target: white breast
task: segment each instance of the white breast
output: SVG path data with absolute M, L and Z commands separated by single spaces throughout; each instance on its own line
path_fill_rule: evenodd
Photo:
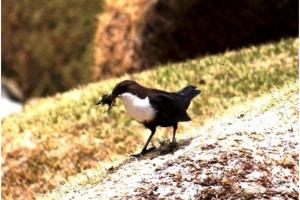
M 151 121 L 155 116 L 155 111 L 152 107 L 149 101 L 149 98 L 147 97 L 143 99 L 142 99 L 137 96 L 130 93 L 122 93 L 124 94 L 120 95 L 120 98 L 126 109 L 126 110 L 130 116 L 136 120 L 136 121 L 141 122 Z

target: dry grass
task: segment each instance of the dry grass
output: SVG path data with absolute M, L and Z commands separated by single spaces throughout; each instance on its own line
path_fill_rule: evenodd
M 165 65 L 153 70 L 131 75 L 126 75 L 118 79 L 113 79 L 79 88 L 75 90 L 31 103 L 24 108 L 23 112 L 3 119 L 2 124 L 2 195 L 3 199 L 33 198 L 33 193 L 42 193 L 53 188 L 64 181 L 69 176 L 86 169 L 98 166 L 97 173 L 102 173 L 101 161 L 109 161 L 114 160 L 121 155 L 126 155 L 140 147 L 148 133 L 142 126 L 134 122 L 125 114 L 122 106 L 113 109 L 111 113 L 103 113 L 107 109 L 103 107 L 96 107 L 94 104 L 103 93 L 107 93 L 121 80 L 130 78 L 150 87 L 155 87 L 167 90 L 177 90 L 188 84 L 194 84 L 202 90 L 202 95 L 196 98 L 189 110 L 193 122 L 188 124 L 181 124 L 178 132 L 182 132 L 190 126 L 199 126 L 213 116 L 217 116 L 226 109 L 239 102 L 249 100 L 268 92 L 274 87 L 279 87 L 289 80 L 296 80 L 298 76 L 298 39 L 284 39 L 279 42 L 255 47 L 251 47 L 238 51 L 228 52 L 224 54 L 192 60 L 182 63 Z M 84 178 L 78 178 L 77 182 L 83 184 L 90 181 L 89 176 L 83 173 Z M 159 130 L 154 139 L 166 135 L 166 131 Z M 91 181 L 98 181 L 98 178 L 93 176 Z

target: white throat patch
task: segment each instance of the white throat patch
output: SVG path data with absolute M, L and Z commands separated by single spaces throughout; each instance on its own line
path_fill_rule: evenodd
M 125 107 L 125 108 L 129 115 L 130 116 L 136 120 L 136 121 L 141 122 L 151 121 L 155 116 L 155 111 L 152 107 L 149 101 L 149 98 L 147 97 L 143 99 L 142 99 L 137 96 L 130 93 L 124 93 L 119 96 L 121 100 Z

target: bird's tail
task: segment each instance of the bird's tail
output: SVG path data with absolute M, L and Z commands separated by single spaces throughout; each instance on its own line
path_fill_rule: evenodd
M 195 87 L 196 86 L 190 85 L 185 87 L 184 88 L 177 92 L 177 94 L 178 94 L 183 97 L 183 98 L 185 105 L 186 109 L 187 109 L 192 99 L 197 96 L 197 95 L 201 93 L 202 92 Z

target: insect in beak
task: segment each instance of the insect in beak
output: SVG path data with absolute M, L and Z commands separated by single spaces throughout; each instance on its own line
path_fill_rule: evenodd
M 104 94 L 102 97 L 102 99 L 97 102 L 96 105 L 100 105 L 99 104 L 103 105 L 107 104 L 108 105 L 108 109 L 107 112 L 109 112 L 114 105 L 115 107 L 115 98 L 111 97 L 113 96 L 111 95 Z

